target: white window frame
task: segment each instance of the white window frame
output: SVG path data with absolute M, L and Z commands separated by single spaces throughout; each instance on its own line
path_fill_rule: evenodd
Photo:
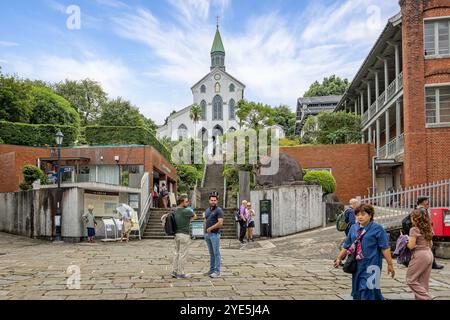
M 440 122 L 440 88 L 443 87 L 450 87 L 450 83 L 436 83 L 438 84 L 434 84 L 426 85 L 424 95 L 425 93 L 425 122 L 426 128 L 441 127 L 450 127 L 450 122 Z M 427 123 L 426 108 L 427 103 L 426 98 L 427 97 L 426 93 L 427 89 L 431 89 L 429 88 L 434 88 L 435 92 L 435 100 L 436 122 L 432 123 Z
M 446 16 L 444 17 L 437 17 L 424 19 L 423 28 L 423 41 L 424 53 L 425 59 L 430 59 L 449 58 L 450 56 L 450 16 Z M 449 40 L 448 38 L 449 44 L 449 53 L 445 54 L 440 54 L 439 51 L 439 32 L 438 23 L 443 21 L 447 21 L 449 30 L 448 34 Z M 433 55 L 425 55 L 425 25 L 430 23 L 433 25 L 434 29 L 434 46 L 435 54 Z

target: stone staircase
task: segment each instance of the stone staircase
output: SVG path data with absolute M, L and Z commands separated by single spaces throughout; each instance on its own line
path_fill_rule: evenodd
M 209 207 L 209 194 L 214 191 L 218 192 L 219 196 L 219 200 L 218 205 L 223 208 L 224 206 L 224 201 L 223 197 L 224 193 L 224 181 L 223 172 L 224 168 L 223 164 L 213 164 L 207 166 L 205 175 L 205 179 L 203 187 L 199 188 L 198 189 L 201 195 L 200 207 L 204 208 Z
M 143 239 L 171 239 L 174 238 L 170 236 L 166 236 L 163 228 L 161 222 L 161 217 L 166 213 L 170 211 L 169 209 L 150 209 L 150 213 L 145 229 L 143 233 Z M 224 225 L 221 230 L 222 239 L 237 239 L 237 233 L 236 224 L 234 218 L 234 212 L 238 209 L 224 209 Z M 201 221 L 201 217 L 206 209 L 197 209 L 195 210 Z

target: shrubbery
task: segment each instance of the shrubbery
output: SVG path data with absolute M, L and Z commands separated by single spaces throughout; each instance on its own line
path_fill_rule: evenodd
M 63 132 L 64 136 L 63 145 L 68 146 L 74 145 L 79 133 L 79 129 L 77 127 L 57 125 L 33 125 L 21 123 L 13 123 L 4 121 L 0 121 L 0 137 L 4 142 L 5 144 L 40 147 L 45 146 L 53 146 L 56 144 L 55 139 L 55 135 L 59 128 Z
M 41 185 L 45 185 L 48 184 L 47 176 L 46 176 L 42 170 L 35 166 L 31 165 L 27 165 L 23 168 L 22 172 L 24 177 L 24 183 L 23 181 L 20 185 L 20 190 L 25 191 L 32 190 L 32 185 L 35 181 L 40 180 Z
M 150 131 L 142 127 L 127 127 L 93 126 L 89 126 L 85 128 L 85 139 L 89 145 L 98 145 L 121 144 L 130 144 L 149 145 L 153 147 L 163 155 L 166 159 L 170 160 L 171 156 L 170 153 L 164 145 L 160 143 Z
M 334 193 L 336 189 L 336 181 L 335 179 L 329 172 L 325 171 L 308 171 L 304 177 L 304 180 L 307 182 L 317 181 L 322 187 L 324 193 Z
M 71 107 L 70 103 L 67 100 L 53 92 L 49 88 L 34 86 L 31 91 L 33 108 L 30 120 L 30 124 L 42 124 L 65 125 L 79 127 L 80 123 L 80 119 L 79 115 L 75 109 Z

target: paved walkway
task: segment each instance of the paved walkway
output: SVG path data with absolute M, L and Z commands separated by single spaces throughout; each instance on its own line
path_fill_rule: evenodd
M 173 241 L 156 240 L 134 241 L 127 244 L 114 243 L 78 244 L 54 244 L 0 233 L 0 299 L 193 299 L 255 299 L 259 300 L 278 299 L 349 299 L 351 280 L 341 269 L 335 269 L 331 266 L 342 236 L 331 228 L 269 241 L 260 241 L 241 247 L 238 241 L 222 240 L 222 278 L 213 280 L 200 275 L 208 269 L 209 259 L 204 241 L 198 240 L 193 243 L 186 270 L 195 276 L 189 280 L 175 280 L 170 277 Z M 385 297 L 391 299 L 413 299 L 412 295 L 405 282 L 405 268 L 396 266 L 396 279 L 388 278 L 384 267 L 381 285 Z M 446 269 L 432 272 L 431 293 L 438 299 L 450 299 L 450 261 L 440 260 Z M 74 265 L 80 268 L 80 289 L 67 289 L 68 267 Z

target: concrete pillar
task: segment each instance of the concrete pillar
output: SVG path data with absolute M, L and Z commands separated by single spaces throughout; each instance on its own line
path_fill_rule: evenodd
M 360 103 L 361 111 L 361 115 L 365 114 L 364 113 L 364 93 L 362 90 L 360 93 L 361 96 L 360 97 L 361 105 Z
M 371 100 L 371 88 L 369 80 L 367 83 L 367 99 L 369 114 L 369 120 L 371 116 L 370 112 Z
M 359 110 L 358 102 L 358 98 L 354 100 L 354 111 L 355 115 L 358 115 L 358 108 Z
M 396 137 L 398 138 L 401 134 L 401 105 L 399 100 L 397 100 L 396 103 Z
M 378 105 L 379 89 L 379 74 L 377 71 L 373 73 L 375 73 L 375 90 L 376 94 L 375 92 L 376 109 L 378 112 L 378 110 L 381 106 Z
M 388 108 L 385 113 L 385 120 L 386 132 L 385 130 L 386 146 L 389 142 L 390 138 L 390 125 L 389 112 L 389 108 Z
M 396 81 L 397 79 L 397 78 L 400 73 L 400 59 L 399 50 L 399 46 L 397 43 L 395 46 L 395 71 Z M 396 82 L 396 90 L 397 92 L 399 88 L 399 84 L 397 80 Z
M 389 85 L 388 63 L 388 59 L 384 59 L 384 67 L 385 85 L 385 104 L 387 101 L 387 92 L 386 92 Z
M 376 127 L 375 131 L 376 137 L 375 137 L 376 139 L 375 144 L 376 142 L 376 152 L 377 156 L 379 155 L 380 143 L 380 119 L 379 117 L 376 121 Z
M 368 142 L 371 143 L 373 142 L 372 137 L 372 129 L 370 126 L 368 129 Z

